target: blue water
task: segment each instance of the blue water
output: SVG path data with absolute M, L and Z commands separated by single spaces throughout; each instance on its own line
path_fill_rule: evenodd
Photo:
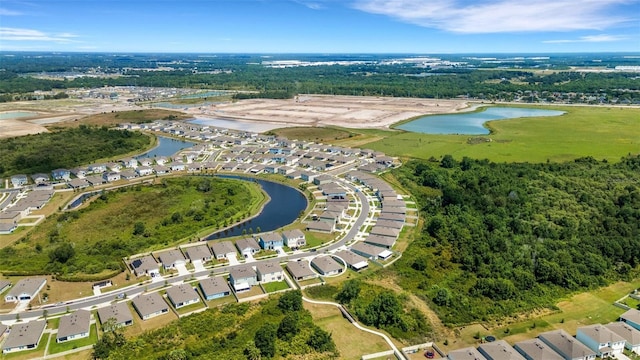
M 307 206 L 307 200 L 303 193 L 291 187 L 279 183 L 258 179 L 229 175 L 219 175 L 219 177 L 244 180 L 245 181 L 256 181 L 269 196 L 271 200 L 264 207 L 261 213 L 256 217 L 225 231 L 221 231 L 210 235 L 205 240 L 210 240 L 242 235 L 244 230 L 250 235 L 252 228 L 255 233 L 259 227 L 261 232 L 272 231 L 292 223 L 297 219 L 300 214 Z
M 483 126 L 486 122 L 494 120 L 502 120 L 529 117 L 539 117 L 558 116 L 564 114 L 563 111 L 521 108 L 495 107 L 490 107 L 485 110 L 480 112 L 425 116 L 398 126 L 396 127 L 404 131 L 432 134 L 456 134 L 479 135 L 485 135 L 490 133 L 488 129 Z
M 208 92 L 193 94 L 187 95 L 180 97 L 183 99 L 192 99 L 201 98 L 214 97 L 223 96 L 228 94 L 228 92 L 224 91 L 206 91 Z
M 8 112 L 0 113 L 0 120 L 7 119 L 13 119 L 25 117 L 30 117 L 38 115 L 38 114 L 34 112 L 20 111 L 11 111 L 13 112 Z
M 168 157 L 173 155 L 182 150 L 195 145 L 195 143 L 187 141 L 181 140 L 160 136 L 158 136 L 158 146 L 146 153 L 134 157 L 138 159 L 150 157 L 149 158 L 164 156 Z

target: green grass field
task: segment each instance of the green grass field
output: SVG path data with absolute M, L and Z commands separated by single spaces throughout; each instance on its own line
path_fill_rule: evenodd
M 71 350 L 90 345 L 97 343 L 97 337 L 96 324 L 92 324 L 90 327 L 90 333 L 89 337 L 81 339 L 68 341 L 69 342 L 57 343 L 56 340 L 56 335 L 51 335 L 49 342 L 48 354 L 53 354 Z
M 328 135 L 324 141 L 338 145 L 374 149 L 393 156 L 427 159 L 432 157 L 439 158 L 448 153 L 459 159 L 465 156 L 482 159 L 486 158 L 495 162 L 559 162 L 572 160 L 579 157 L 591 156 L 599 160 L 617 161 L 630 153 L 634 154 L 640 152 L 640 108 L 624 108 L 573 106 L 551 106 L 543 108 L 566 111 L 564 115 L 558 117 L 526 118 L 488 122 L 488 126 L 493 133 L 489 135 L 432 135 L 390 130 L 360 129 L 345 129 L 339 134 L 335 128 L 330 128 L 333 139 Z M 307 132 L 307 140 L 322 136 L 323 132 L 322 128 L 293 128 L 294 130 L 277 129 L 273 132 L 287 137 L 289 131 L 301 138 L 305 138 L 301 133 Z

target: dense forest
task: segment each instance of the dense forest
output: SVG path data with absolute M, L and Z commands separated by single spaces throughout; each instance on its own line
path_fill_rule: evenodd
M 397 264 L 404 286 L 432 303 L 446 324 L 460 324 L 500 317 L 536 308 L 551 307 L 559 297 L 570 292 L 602 286 L 613 280 L 635 278 L 640 259 L 640 156 L 627 157 L 615 165 L 597 161 L 592 158 L 583 158 L 567 163 L 530 164 L 526 163 L 491 163 L 487 161 L 464 158 L 460 161 L 446 155 L 441 161 L 411 161 L 395 171 L 395 175 L 419 201 L 421 215 L 425 220 L 425 226 Z
M 282 359 L 291 357 L 309 359 L 332 359 L 340 358 L 331 335 L 313 323 L 310 313 L 302 307 L 302 296 L 300 291 L 288 291 L 278 298 L 274 296 L 259 303 L 248 303 L 230 304 L 220 308 L 214 308 L 198 314 L 185 317 L 173 322 L 166 326 L 120 342 L 110 340 L 119 336 L 107 333 L 94 348 L 93 357 L 99 359 L 156 359 L 161 360 L 184 359 L 218 359 L 235 360 Z
M 528 97 L 530 101 L 606 102 L 640 100 L 640 85 L 634 72 L 582 72 L 566 71 L 569 66 L 594 66 L 589 57 L 571 56 L 561 57 L 557 56 L 542 62 L 537 60 L 505 58 L 495 62 L 485 62 L 470 56 L 442 56 L 455 65 L 432 67 L 394 61 L 398 57 L 369 55 L 304 55 L 270 56 L 267 60 L 288 59 L 293 58 L 316 63 L 312 66 L 275 68 L 264 65 L 265 58 L 259 55 L 219 55 L 207 57 L 190 54 L 167 55 L 141 54 L 112 56 L 107 54 L 50 54 L 38 57 L 22 52 L 3 60 L 4 71 L 0 72 L 0 101 L 10 101 L 37 90 L 49 91 L 76 88 L 97 88 L 108 85 L 195 88 L 200 88 L 241 91 L 236 98 L 258 97 L 289 98 L 301 93 L 435 98 L 452 98 L 460 96 L 489 100 L 512 100 L 518 98 L 527 99 L 528 92 L 536 92 L 536 98 Z M 636 65 L 631 58 L 611 55 L 598 64 L 604 70 L 620 65 Z M 80 75 L 90 71 L 92 76 L 53 79 L 38 77 L 43 71 L 49 74 L 62 73 Z M 562 98 L 561 93 L 590 94 L 588 98 Z M 345 61 L 344 65 L 330 65 L 336 61 Z M 100 69 L 101 77 L 94 73 L 96 69 Z M 553 70 L 543 73 L 536 69 Z M 155 71 L 162 66 L 163 71 Z
M 74 167 L 91 163 L 99 159 L 115 157 L 148 147 L 152 139 L 144 133 L 81 125 L 76 128 L 69 128 L 46 133 L 10 138 L 0 139 L 0 178 L 16 174 L 50 173 L 54 169 L 63 168 L 70 169 Z
M 58 278 L 75 281 L 85 279 L 108 278 L 124 270 L 122 259 L 140 252 L 169 247 L 182 239 L 188 239 L 203 228 L 217 229 L 249 216 L 249 207 L 258 201 L 258 185 L 249 182 L 220 178 L 188 176 L 162 179 L 161 184 L 152 186 L 136 185 L 103 193 L 88 206 L 80 210 L 61 213 L 48 218 L 18 243 L 0 249 L 0 268 L 4 274 L 57 274 Z

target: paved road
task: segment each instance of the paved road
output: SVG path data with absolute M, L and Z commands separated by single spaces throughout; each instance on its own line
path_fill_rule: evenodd
M 24 320 L 30 318 L 37 318 L 42 316 L 45 309 L 50 315 L 83 308 L 99 307 L 101 305 L 107 304 L 114 300 L 117 295 L 125 293 L 127 298 L 135 297 L 143 292 L 163 287 L 165 283 L 169 285 L 173 284 L 180 283 L 193 277 L 197 278 L 206 277 L 213 273 L 213 275 L 220 275 L 229 272 L 230 269 L 237 267 L 248 266 L 245 263 L 236 265 L 228 265 L 180 276 L 170 277 L 160 281 L 131 286 L 124 289 L 82 299 L 68 301 L 62 304 L 49 305 L 46 307 L 20 313 L 20 318 Z M 370 208 L 368 199 L 365 194 L 358 190 L 351 184 L 345 181 L 341 183 L 354 191 L 360 202 L 362 207 L 359 215 L 354 224 L 344 237 L 328 246 L 317 250 L 331 251 L 340 248 L 355 237 L 369 215 Z M 298 259 L 315 255 L 316 252 L 305 252 L 283 256 L 277 259 L 281 262 Z M 10 321 L 16 319 L 16 314 L 1 314 L 0 321 Z

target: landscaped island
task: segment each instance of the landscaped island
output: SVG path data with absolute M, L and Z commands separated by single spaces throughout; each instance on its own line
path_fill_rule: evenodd
M 206 229 L 214 230 L 248 217 L 256 211 L 265 198 L 258 185 L 245 181 L 198 176 L 187 176 L 176 178 L 165 178 L 152 185 L 134 185 L 105 192 L 85 208 L 77 211 L 64 212 L 49 218 L 19 243 L 0 250 L 0 268 L 4 274 L 18 273 L 29 274 L 58 274 L 62 279 L 84 279 L 107 278 L 125 270 L 121 259 L 140 252 L 148 251 L 198 239 L 198 233 Z

